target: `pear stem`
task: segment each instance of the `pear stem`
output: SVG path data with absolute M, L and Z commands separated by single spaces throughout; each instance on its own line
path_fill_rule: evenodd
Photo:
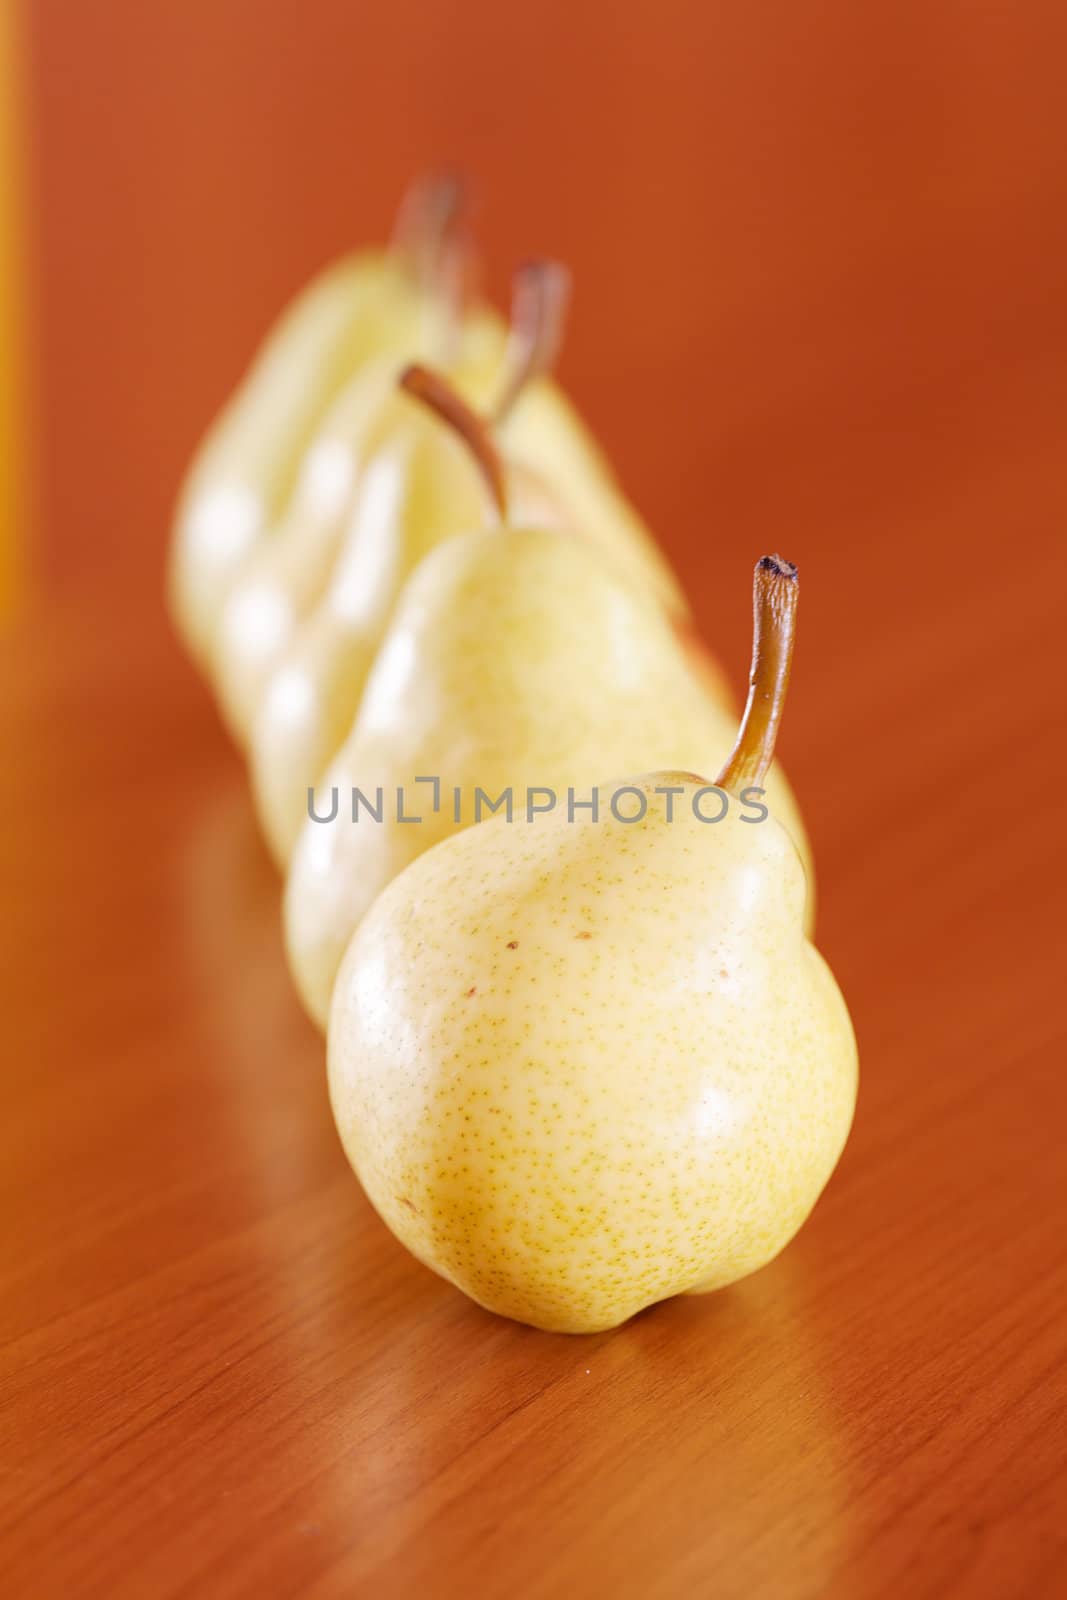
M 509 339 L 504 358 L 500 392 L 491 413 L 495 423 L 506 417 L 527 385 L 537 377 L 552 369 L 561 344 L 570 292 L 570 273 L 561 263 L 545 260 L 525 262 L 514 274 Z
M 456 232 L 467 202 L 466 183 L 457 172 L 442 171 L 423 174 L 409 186 L 402 199 L 395 221 L 389 250 L 417 284 L 428 290 L 438 281 L 442 268 L 442 257 Z
M 508 511 L 506 481 L 502 460 L 493 440 L 489 423 L 472 408 L 449 382 L 437 372 L 419 364 L 406 367 L 399 380 L 400 387 L 434 412 L 457 433 L 470 450 L 482 473 L 501 521 L 506 522 Z
M 754 635 L 748 697 L 734 748 L 715 783 L 730 793 L 761 784 L 772 761 L 788 685 L 793 652 L 799 584 L 797 567 L 776 555 L 763 557 L 756 565 L 753 590 Z

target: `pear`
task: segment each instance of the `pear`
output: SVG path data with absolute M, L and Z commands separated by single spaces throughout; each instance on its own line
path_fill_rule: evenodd
M 277 528 L 245 562 L 223 602 L 213 653 L 215 682 L 225 720 L 239 744 L 247 744 L 258 703 L 273 670 L 279 666 L 303 619 L 310 616 L 326 591 L 351 525 L 368 463 L 387 453 L 396 461 L 410 460 L 406 437 L 411 432 L 429 433 L 425 410 L 397 384 L 405 364 L 393 354 L 368 362 L 337 398 L 306 453 L 292 499 Z M 496 318 L 476 310 L 465 317 L 457 308 L 454 329 L 443 328 L 455 353 L 447 369 L 457 390 L 477 401 L 494 379 L 504 352 L 504 333 Z M 442 494 L 450 492 L 455 473 L 443 474 Z M 348 584 L 352 558 L 349 552 L 343 581 Z M 368 537 L 364 526 L 357 536 L 361 545 Z M 466 477 L 473 478 L 475 469 L 465 463 Z M 367 498 L 380 503 L 380 490 Z
M 292 557 L 301 562 L 271 607 L 265 584 L 241 583 L 229 601 L 222 630 L 233 642 L 231 687 L 240 671 L 251 716 L 250 759 L 256 805 L 271 851 L 284 871 L 306 814 L 307 795 L 350 730 L 372 663 L 403 582 L 425 554 L 445 537 L 494 522 L 495 495 L 506 492 L 518 517 L 558 525 L 563 515 L 557 499 L 529 470 L 501 460 L 489 437 L 527 384 L 554 356 L 567 293 L 567 274 L 554 262 L 533 262 L 516 274 L 510 342 L 493 367 L 487 338 L 455 368 L 448 384 L 419 368 L 395 384 L 388 407 L 377 413 L 370 449 L 348 459 L 351 502 L 339 537 L 333 532 L 330 574 L 301 620 L 295 618 L 297 585 L 306 597 L 311 583 L 297 574 L 316 556 L 305 532 Z M 499 391 L 489 423 L 473 408 L 488 402 L 494 389 Z M 349 398 L 351 417 L 360 426 L 360 403 L 355 384 Z M 429 402 L 450 415 L 453 427 L 443 428 Z M 261 687 L 256 695 L 251 682 L 253 657 Z M 280 577 L 279 562 L 271 556 L 271 580 Z M 270 631 L 266 646 L 252 638 Z
M 589 542 L 558 530 L 507 525 L 456 536 L 432 550 L 409 580 L 376 660 L 352 730 L 318 788 L 315 811 L 306 816 L 292 859 L 285 894 L 286 943 L 293 976 L 311 1016 L 324 1027 L 337 968 L 351 936 L 379 893 L 410 862 L 441 840 L 489 814 L 489 806 L 510 789 L 514 805 L 524 806 L 527 788 L 550 789 L 565 803 L 571 787 L 584 793 L 605 775 L 649 766 L 670 769 L 725 759 L 733 740 L 736 718 L 695 679 L 668 618 L 654 596 L 633 584 L 630 573 Z M 767 791 L 806 855 L 802 824 L 784 778 L 772 771 Z
M 359 253 L 331 266 L 305 290 L 273 331 L 245 379 L 202 443 L 184 484 L 176 517 L 168 579 L 171 612 L 190 653 L 205 667 L 209 664 L 221 607 L 237 573 L 275 523 L 290 497 L 302 458 L 334 396 L 367 360 L 391 350 L 408 357 L 420 352 L 438 314 L 425 288 L 433 278 L 459 208 L 460 190 L 455 177 L 434 175 L 415 185 L 401 210 L 391 250 Z
M 598 788 L 599 814 L 554 812 L 509 822 L 502 813 L 423 854 L 388 886 L 354 933 L 337 981 L 328 1032 L 331 1104 L 344 1148 L 374 1207 L 415 1256 L 490 1310 L 551 1331 L 592 1332 L 615 1327 L 654 1301 L 721 1288 L 764 1266 L 790 1241 L 811 1211 L 843 1151 L 858 1087 L 856 1047 L 849 1014 L 831 973 L 804 933 L 805 873 L 779 807 L 755 822 L 741 798 L 765 781 L 788 676 L 796 596 L 796 570 L 774 557 L 757 568 L 757 641 L 751 691 L 740 736 L 713 789 L 689 771 L 661 771 Z
M 300 628 L 268 682 L 253 719 L 249 749 L 254 801 L 266 841 L 280 870 L 286 871 L 307 814 L 308 790 L 318 782 L 350 730 L 369 675 L 404 581 L 427 552 L 459 530 L 495 526 L 495 516 L 464 449 L 444 430 L 419 424 L 372 461 L 360 486 L 348 543 L 336 566 L 326 594 Z M 538 520 L 558 521 L 558 510 L 534 479 L 509 473 L 512 501 Z

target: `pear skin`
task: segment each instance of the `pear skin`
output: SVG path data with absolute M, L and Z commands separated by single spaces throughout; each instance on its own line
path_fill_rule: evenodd
M 329 1084 L 333 1111 L 347 1156 L 380 1216 L 412 1253 L 489 1310 L 544 1329 L 572 1333 L 608 1330 L 666 1296 L 716 1290 L 771 1262 L 802 1226 L 834 1169 L 850 1129 L 857 1087 L 857 1052 L 847 1008 L 826 965 L 804 934 L 805 876 L 793 841 L 773 817 L 751 824 L 734 805 L 720 823 L 702 823 L 693 812 L 699 779 L 663 772 L 632 781 L 619 809 L 642 819 L 624 824 L 610 813 L 611 784 L 599 790 L 600 819 L 557 811 L 528 823 L 496 816 L 424 853 L 388 886 L 359 924 L 337 978 L 329 1027 Z
M 614 562 L 586 541 L 557 531 L 503 527 L 456 537 L 432 551 L 407 584 L 374 666 L 352 730 L 318 787 L 317 816 L 329 815 L 331 792 L 338 791 L 337 815 L 330 822 L 305 819 L 291 862 L 285 895 L 286 944 L 292 972 L 309 1013 L 324 1027 L 338 964 L 353 933 L 377 895 L 418 855 L 475 820 L 476 788 L 494 801 L 510 787 L 520 807 L 530 786 L 554 788 L 564 806 L 569 785 L 584 795 L 609 776 L 641 769 L 711 771 L 730 753 L 736 718 L 698 684 L 662 605 Z M 811 864 L 796 804 L 780 773 L 771 769 L 766 798 Z M 383 795 L 382 821 L 352 820 L 352 790 L 373 798 L 380 787 Z M 415 803 L 429 792 L 417 779 L 438 776 L 445 797 L 437 810 Z M 397 820 L 396 791 L 407 796 L 406 812 L 422 816 L 418 824 Z M 458 822 L 449 796 L 457 785 L 464 793 Z

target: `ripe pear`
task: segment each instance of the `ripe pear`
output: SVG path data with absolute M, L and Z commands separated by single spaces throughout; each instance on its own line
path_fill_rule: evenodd
M 614 813 L 619 784 L 601 787 L 599 818 L 556 810 L 529 823 L 499 815 L 423 854 L 390 884 L 358 926 L 337 979 L 329 1027 L 329 1093 L 342 1144 L 373 1205 L 412 1254 L 488 1309 L 550 1331 L 591 1332 L 612 1328 L 659 1299 L 721 1288 L 763 1267 L 795 1236 L 830 1177 L 850 1130 L 857 1085 L 857 1056 L 849 1015 L 833 976 L 804 933 L 805 873 L 780 811 L 754 824 L 736 797 L 761 782 L 771 756 L 787 678 L 796 591 L 795 568 L 767 557 L 757 572 L 757 661 L 741 735 L 717 782 L 729 809 L 716 824 L 698 819 L 719 814 L 702 779 L 683 769 L 632 778 Z
M 306 797 L 351 727 L 371 665 L 402 584 L 427 551 L 444 538 L 494 521 L 493 504 L 485 490 L 507 492 L 518 516 L 557 524 L 563 515 L 554 496 L 529 471 L 500 459 L 488 438 L 489 423 L 475 411 L 498 389 L 493 425 L 554 353 L 566 292 L 566 275 L 556 263 L 536 262 L 517 273 L 511 337 L 506 351 L 483 332 L 476 347 L 464 343 L 448 385 L 427 374 L 437 400 L 473 436 L 464 442 L 415 396 L 416 380 L 394 383 L 388 406 L 376 410 L 369 440 L 363 422 L 367 411 L 354 384 L 346 402 L 368 448 L 348 452 L 348 508 L 330 534 L 329 575 L 314 574 L 319 592 L 296 619 L 292 586 L 270 606 L 263 583 L 239 583 L 226 607 L 222 632 L 231 643 L 229 680 L 233 689 L 240 671 L 246 709 L 251 710 L 250 759 L 256 804 L 270 848 L 284 870 L 306 813 Z M 307 533 L 298 532 L 289 543 L 294 561 L 306 565 Z M 272 584 L 280 574 L 279 561 L 264 551 Z M 254 640 L 270 627 L 268 648 Z
M 396 437 L 374 455 L 360 483 L 347 539 L 324 596 L 300 628 L 268 681 L 252 722 L 250 757 L 254 799 L 267 842 L 281 870 L 286 869 L 307 814 L 307 797 L 350 731 L 372 666 L 404 582 L 428 552 L 461 530 L 496 526 L 496 517 L 480 476 L 464 446 L 423 411 L 407 433 Z M 507 474 L 512 502 L 543 518 L 558 516 L 549 498 L 531 478 Z
M 291 494 L 302 458 L 334 396 L 367 360 L 392 350 L 409 359 L 420 350 L 439 313 L 426 291 L 452 228 L 460 199 L 455 178 L 433 176 L 414 186 L 403 207 L 391 250 L 362 252 L 331 266 L 302 293 L 273 331 L 245 379 L 202 443 L 182 489 L 174 529 L 169 575 L 170 606 L 179 631 L 195 659 L 207 667 L 222 605 L 236 574 L 276 522 Z
M 508 788 L 521 808 L 528 788 L 549 788 L 565 803 L 570 785 L 584 795 L 606 775 L 651 767 L 668 770 L 724 760 L 733 740 L 736 719 L 697 682 L 662 606 L 604 553 L 586 541 L 556 530 L 505 526 L 454 537 L 432 551 L 408 581 L 378 656 L 351 732 L 318 788 L 315 816 L 307 815 L 294 852 L 285 892 L 286 944 L 296 985 L 313 1018 L 324 1027 L 337 968 L 351 936 L 381 890 L 418 855 L 479 818 L 476 789 L 495 802 Z M 770 773 L 767 793 L 807 856 L 800 817 L 782 774 Z M 353 789 L 373 801 L 382 790 L 381 821 L 374 821 L 358 801 L 353 821 Z M 439 778 L 441 799 L 435 810 L 424 778 Z
M 221 610 L 213 652 L 215 682 L 224 716 L 237 742 L 246 744 L 258 703 L 271 674 L 281 662 L 300 625 L 324 595 L 351 527 L 363 473 L 383 451 L 403 460 L 405 435 L 412 430 L 426 431 L 425 410 L 397 384 L 405 364 L 393 354 L 368 362 L 335 400 L 304 456 L 294 494 L 275 531 L 252 552 L 233 582 Z M 446 369 L 459 392 L 475 400 L 486 391 L 502 362 L 505 333 L 497 318 L 475 309 L 448 331 L 455 356 Z
M 559 465 L 540 471 L 494 446 L 505 433 L 521 449 L 525 433 L 510 426 L 511 413 L 555 357 L 568 290 L 567 274 L 554 262 L 532 262 L 516 273 L 509 344 L 498 373 L 489 376 L 489 361 L 468 361 L 450 390 L 433 375 L 419 373 L 407 381 L 463 435 L 471 449 L 465 460 L 437 421 L 413 429 L 410 414 L 415 402 L 405 393 L 397 402 L 395 428 L 379 437 L 364 466 L 365 482 L 357 479 L 351 514 L 329 582 L 267 677 L 253 715 L 249 744 L 255 801 L 273 855 L 284 870 L 307 812 L 306 793 L 320 778 L 351 727 L 371 665 L 402 583 L 422 556 L 442 538 L 487 524 L 489 514 L 478 473 L 499 478 L 519 524 L 567 526 L 567 491 Z M 631 545 L 621 510 L 613 540 L 604 534 L 606 512 L 588 537 L 610 549 L 638 584 L 663 594 L 640 544 Z M 692 665 L 716 697 L 728 702 L 728 690 L 713 661 L 690 643 Z M 240 591 L 229 604 L 228 617 L 244 612 L 246 595 Z M 651 565 L 667 568 L 656 552 Z

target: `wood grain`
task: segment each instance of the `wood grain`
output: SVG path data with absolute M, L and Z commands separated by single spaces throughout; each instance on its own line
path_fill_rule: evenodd
M 739 685 L 746 665 L 750 563 L 772 547 L 801 564 L 803 593 L 783 752 L 811 828 L 820 876 L 820 942 L 852 1006 L 861 1049 L 862 1090 L 853 1140 L 810 1224 L 777 1263 L 727 1293 L 659 1306 L 610 1336 L 553 1338 L 489 1317 L 409 1259 L 378 1223 L 342 1159 L 326 1106 L 321 1043 L 299 1012 L 282 960 L 276 882 L 255 831 L 242 769 L 167 629 L 160 603 L 163 518 L 192 429 L 268 307 L 334 238 L 337 182 L 295 195 L 313 156 L 336 169 L 337 134 L 364 127 L 335 56 L 354 37 L 338 6 L 309 7 L 280 96 L 308 117 L 245 211 L 225 212 L 242 172 L 257 171 L 289 6 L 258 6 L 256 95 L 222 103 L 253 7 L 223 4 L 203 63 L 205 122 L 184 130 L 175 99 L 200 52 L 178 21 L 207 7 L 143 9 L 115 2 L 90 40 L 86 8 L 42 6 L 35 20 L 39 68 L 81 47 L 100 68 L 69 85 L 76 105 L 109 83 L 154 133 L 145 150 L 122 144 L 118 186 L 97 197 L 111 236 L 91 234 L 77 274 L 56 253 L 87 200 L 58 78 L 39 88 L 42 290 L 53 315 L 42 344 L 47 518 L 38 598 L 0 645 L 0 957 L 5 1105 L 0 1132 L 0 1573 L 3 1594 L 36 1599 L 410 1595 L 1027 1600 L 1067 1593 L 1064 1502 L 1067 1305 L 1063 979 L 1063 592 L 1067 501 L 1064 267 L 1052 8 L 897 7 L 810 7 L 810 31 L 771 6 L 784 35 L 717 9 L 718 67 L 705 34 L 603 33 L 590 8 L 553 6 L 517 45 L 490 27 L 481 69 L 456 67 L 490 102 L 432 95 L 368 181 L 375 195 L 444 128 L 503 177 L 494 117 L 540 221 L 560 189 L 558 237 L 594 288 L 580 298 L 572 376 L 685 574 L 702 624 Z M 653 215 L 619 224 L 637 267 L 607 272 L 605 215 L 576 204 L 626 119 L 625 85 L 638 80 L 653 150 L 632 133 L 613 196 L 632 180 Z M 485 60 L 528 48 L 553 96 L 546 154 L 519 129 Z M 175 272 L 168 240 L 188 223 L 199 184 L 220 250 Z M 679 287 L 660 315 L 616 340 L 617 317 L 665 272 Z M 595 42 L 605 48 L 587 148 L 571 125 Z M 719 300 L 698 320 L 715 216 L 725 223 Z M 430 82 L 440 51 L 420 36 L 400 59 L 413 84 Z M 566 12 L 577 57 L 552 65 L 549 44 Z M 505 203 L 496 244 L 520 237 L 519 207 Z M 729 156 L 754 149 L 762 199 Z M 775 80 L 781 96 L 758 113 L 746 90 Z M 373 24 L 395 46 L 404 4 Z M 204 328 L 178 361 L 195 304 Z M 119 135 L 89 119 L 87 147 Z M 707 110 L 705 68 L 725 97 Z M 98 295 L 112 326 L 85 314 Z
M 823 533 L 789 713 L 788 754 L 813 827 L 821 877 L 822 941 L 854 1009 L 864 1072 L 858 1124 L 840 1170 L 810 1225 L 779 1262 L 729 1293 L 660 1307 L 614 1335 L 580 1340 L 542 1336 L 484 1315 L 405 1256 L 374 1217 L 344 1165 L 328 1119 L 320 1043 L 298 1012 L 281 958 L 275 883 L 255 834 L 241 771 L 146 595 L 114 636 L 101 626 L 116 597 L 92 592 L 27 621 L 3 654 L 6 1114 L 0 1136 L 4 1229 L 0 1430 L 7 1593 L 33 1595 L 463 1594 L 1046 1595 L 1067 1577 L 1062 1540 L 1064 1356 L 1062 903 L 1052 887 L 1064 855 L 1053 803 L 1060 780 L 1062 557 L 1060 418 L 1050 413 L 1043 435 L 991 441 L 944 481 L 939 499 Z

